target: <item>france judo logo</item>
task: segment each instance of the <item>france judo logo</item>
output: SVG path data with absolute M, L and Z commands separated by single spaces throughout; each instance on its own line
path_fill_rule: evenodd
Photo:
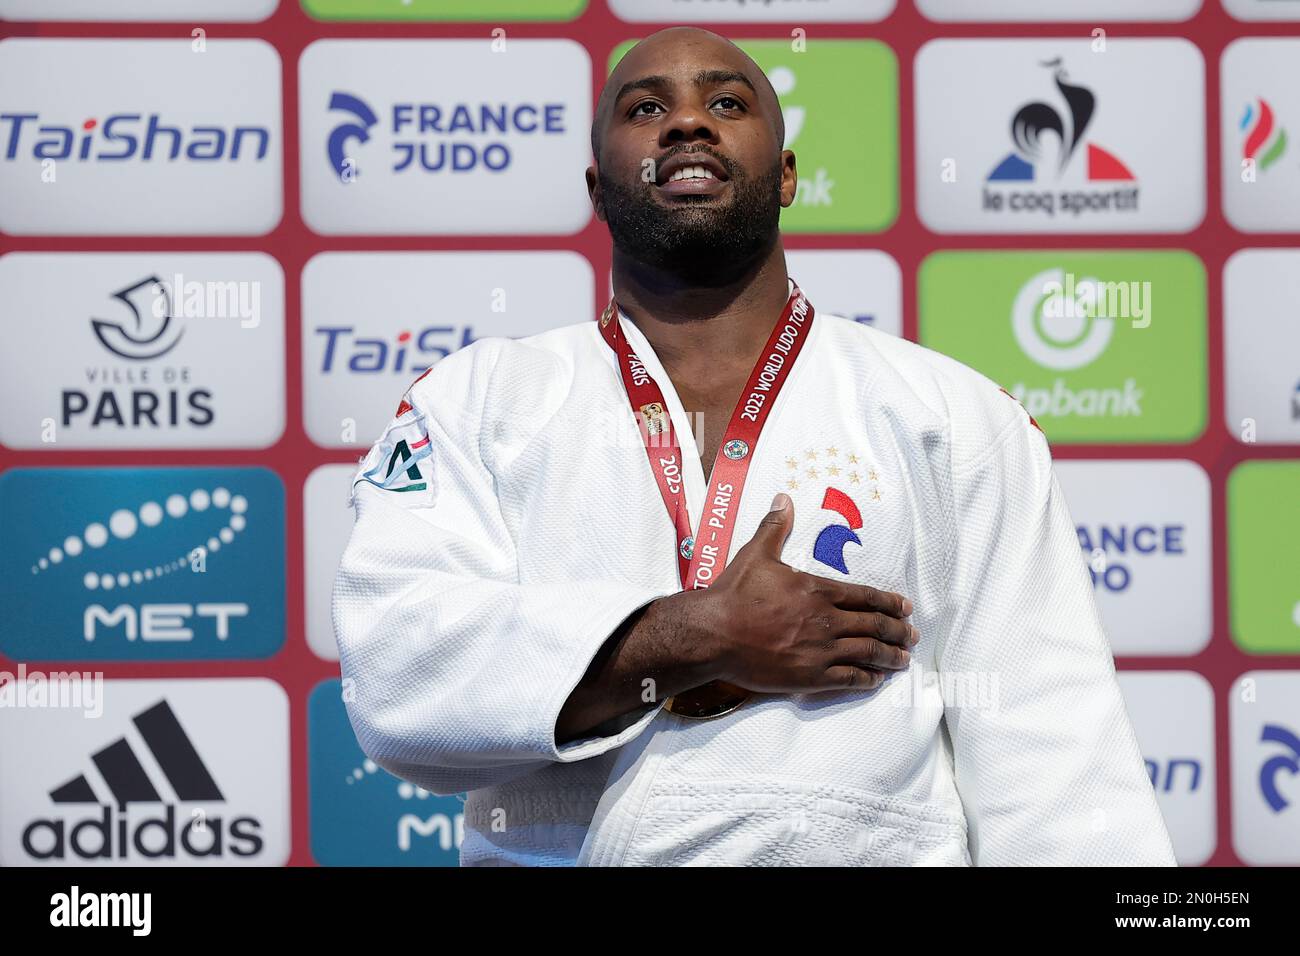
M 848 495 L 833 487 L 827 487 L 823 498 L 822 509 L 837 512 L 847 524 L 832 523 L 823 528 L 818 535 L 813 548 L 814 559 L 844 574 L 849 573 L 844 557 L 844 548 L 850 542 L 862 547 L 862 543 L 856 532 L 864 526 L 859 509 Z
M 341 182 L 350 182 L 356 178 L 356 164 L 348 152 L 352 141 L 363 143 L 369 142 L 371 129 L 379 123 L 378 118 L 368 105 L 359 98 L 347 93 L 335 91 L 329 105 L 329 111 L 340 111 L 350 114 L 356 122 L 343 122 L 334 128 L 328 139 L 327 150 L 330 163 Z
M 1261 736 L 1261 743 L 1276 743 L 1286 748 L 1290 752 L 1273 756 L 1261 766 L 1259 774 L 1259 783 L 1261 794 L 1274 813 L 1279 813 L 1288 807 L 1289 803 L 1277 784 L 1277 777 L 1284 771 L 1293 775 L 1300 774 L 1300 738 L 1283 726 L 1268 723 L 1263 729 Z

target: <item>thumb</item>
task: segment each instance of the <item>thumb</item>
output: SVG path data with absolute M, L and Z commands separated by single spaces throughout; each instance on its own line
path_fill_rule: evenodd
M 780 562 L 782 549 L 793 525 L 794 510 L 792 500 L 785 493 L 778 493 L 772 503 L 771 510 L 761 521 L 753 537 L 751 542 L 762 554 Z

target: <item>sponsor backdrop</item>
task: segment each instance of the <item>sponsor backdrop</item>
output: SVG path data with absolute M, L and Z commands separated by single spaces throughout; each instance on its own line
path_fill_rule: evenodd
M 0 862 L 455 865 L 463 827 L 460 797 L 435 797 L 380 770 L 359 751 L 347 719 L 328 609 L 333 573 L 350 528 L 348 480 L 409 382 L 434 361 L 486 335 L 518 336 L 592 318 L 609 291 L 608 234 L 591 216 L 583 182 L 591 111 L 602 78 L 631 41 L 665 24 L 703 23 L 739 41 L 772 79 L 801 172 L 796 203 L 782 214 L 792 272 L 818 307 L 924 343 L 983 370 L 1027 406 L 1050 438 L 1151 778 L 1183 864 L 1300 864 L 1300 0 L 53 0 L 0 0 L 0 596 Z M 60 698 L 40 678 L 58 670 L 104 674 L 102 693 Z

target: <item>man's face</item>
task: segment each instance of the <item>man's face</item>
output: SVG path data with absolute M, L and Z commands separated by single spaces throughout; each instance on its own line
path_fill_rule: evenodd
M 778 132 L 779 105 L 758 68 L 738 49 L 706 34 L 670 33 L 647 40 L 624 57 L 609 80 L 598 113 L 599 153 L 586 178 L 597 217 L 608 223 L 614 245 L 630 258 L 671 272 L 720 283 L 742 269 L 776 239 L 780 209 L 793 201 L 796 183 L 794 153 L 783 151 Z

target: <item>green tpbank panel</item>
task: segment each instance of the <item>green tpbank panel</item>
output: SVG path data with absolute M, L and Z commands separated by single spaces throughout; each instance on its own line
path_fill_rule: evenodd
M 1193 442 L 1204 432 L 1207 419 L 1207 335 L 1205 270 L 1199 258 L 1186 251 L 997 251 L 939 251 L 923 261 L 918 277 L 919 341 L 979 370 L 1020 400 L 1054 444 L 1177 444 Z
M 1246 652 L 1261 654 L 1300 654 L 1300 460 L 1270 461 L 1244 461 L 1229 474 L 1227 492 L 1230 622 L 1233 639 Z

